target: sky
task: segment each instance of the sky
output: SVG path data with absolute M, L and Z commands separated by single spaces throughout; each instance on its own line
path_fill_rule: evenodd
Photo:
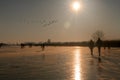
M 79 10 L 77 12 L 72 9 L 71 5 L 74 0 L 0 0 L 0 42 L 37 42 L 46 41 L 51 38 L 51 41 L 60 42 L 83 41 L 87 41 L 91 39 L 91 35 L 98 30 L 99 30 L 103 31 L 105 36 L 104 39 L 120 39 L 120 0 L 77 0 L 79 1 L 81 6 Z

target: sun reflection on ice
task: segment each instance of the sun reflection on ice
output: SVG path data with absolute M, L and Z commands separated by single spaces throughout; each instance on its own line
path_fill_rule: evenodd
M 80 56 L 80 50 L 81 49 L 77 48 L 75 50 L 75 61 L 74 68 L 75 72 L 74 70 L 74 76 L 75 80 L 81 80 L 81 69 Z

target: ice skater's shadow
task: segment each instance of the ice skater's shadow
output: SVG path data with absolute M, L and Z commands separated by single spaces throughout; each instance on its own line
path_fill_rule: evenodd
M 40 58 L 43 60 L 45 60 L 46 55 L 45 54 L 43 51 L 44 50 L 39 50 L 41 51 L 37 51 L 35 52 L 40 53 Z
M 42 53 L 41 55 L 41 59 L 44 60 L 46 59 L 46 57 L 45 53 Z
M 39 50 L 41 51 L 35 51 L 37 52 L 40 53 L 38 52 L 43 52 L 43 50 Z
M 92 58 L 99 60 L 98 61 L 98 63 L 101 63 L 102 61 L 101 57 L 98 57 L 93 55 Z

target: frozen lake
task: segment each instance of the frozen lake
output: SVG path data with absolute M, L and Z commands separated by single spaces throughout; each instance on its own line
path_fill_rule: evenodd
M 100 63 L 98 60 L 98 53 L 96 47 L 94 50 L 94 56 L 92 56 L 91 57 L 90 52 L 88 47 L 46 47 L 44 51 L 41 50 L 41 47 L 34 47 L 30 48 L 26 47 L 22 49 L 19 47 L 2 47 L 4 48 L 0 48 L 0 80 L 120 80 L 120 48 L 111 48 L 110 50 L 106 49 L 107 50 L 102 49 L 101 59 L 103 60 Z

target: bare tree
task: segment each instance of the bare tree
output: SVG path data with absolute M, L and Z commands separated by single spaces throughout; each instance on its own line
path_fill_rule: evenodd
M 103 31 L 99 30 L 98 30 L 92 34 L 92 38 L 95 42 L 99 39 L 97 38 L 103 39 L 104 38 L 104 34 Z

